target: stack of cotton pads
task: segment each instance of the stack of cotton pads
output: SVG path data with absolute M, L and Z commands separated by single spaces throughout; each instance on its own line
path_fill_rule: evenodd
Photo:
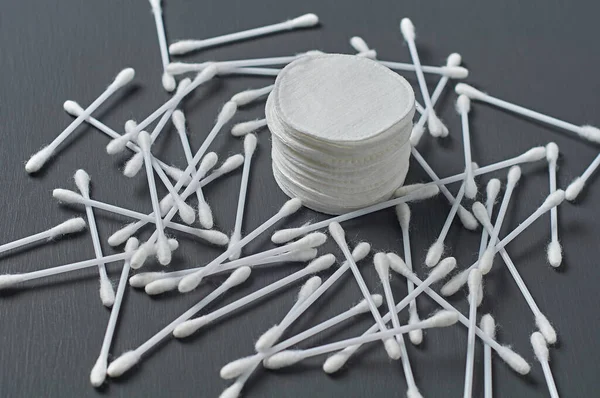
M 409 166 L 410 146 L 409 140 L 414 112 L 414 93 L 409 83 L 402 77 L 374 61 L 358 56 L 335 54 L 321 54 L 303 57 L 291 63 L 281 71 L 267 102 L 265 112 L 269 128 L 272 133 L 272 164 L 274 176 L 281 189 L 289 196 L 301 199 L 304 205 L 317 211 L 329 214 L 339 214 L 364 207 L 389 198 L 397 188 L 403 184 Z

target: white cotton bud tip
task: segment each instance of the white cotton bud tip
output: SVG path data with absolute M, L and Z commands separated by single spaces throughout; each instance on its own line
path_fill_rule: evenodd
M 31 157 L 27 162 L 25 168 L 28 173 L 33 173 L 39 171 L 50 157 L 51 157 L 53 153 L 53 149 L 48 146 L 46 146 L 33 155 Z
M 168 72 L 164 72 L 162 76 L 162 84 L 164 89 L 168 92 L 172 92 L 176 87 L 177 86 L 175 78 L 170 74 Z
M 511 167 L 508 173 L 507 182 L 507 184 L 514 185 L 512 186 L 516 185 L 520 178 L 521 178 L 522 174 L 521 168 L 518 166 L 514 166 L 512 167 Z
M 552 267 L 556 268 L 560 266 L 562 262 L 562 248 L 559 241 L 551 241 L 548 246 L 547 251 L 547 255 L 548 261 Z
M 308 14 L 303 15 L 293 19 L 290 21 L 293 27 L 294 28 L 311 27 L 316 25 L 320 22 L 318 16 L 312 13 L 308 13 Z
M 236 378 L 244 373 L 251 367 L 257 365 L 257 356 L 254 355 L 242 358 L 233 361 L 223 366 L 220 371 L 220 377 L 225 380 Z
M 497 350 L 498 355 L 514 370 L 518 373 L 524 375 L 528 374 L 530 371 L 530 365 L 519 355 L 513 351 L 509 347 L 503 346 Z
M 196 235 L 214 245 L 219 246 L 227 246 L 229 242 L 229 237 L 225 234 L 219 231 L 211 230 L 199 230 Z
M 546 157 L 549 163 L 550 162 L 556 163 L 559 155 L 559 149 L 557 144 L 553 142 L 550 142 L 550 143 L 546 145 Z
M 431 278 L 434 283 L 446 277 L 456 266 L 456 259 L 453 257 L 447 257 L 440 262 L 429 274 L 428 279 Z
M 135 76 L 135 70 L 132 68 L 127 68 L 118 73 L 113 83 L 116 87 L 121 87 L 129 83 Z
M 496 331 L 496 327 L 494 318 L 489 314 L 486 314 L 482 316 L 480 323 L 480 327 L 484 333 L 488 336 L 493 339 L 495 339 Z
M 432 111 L 428 113 L 427 125 L 429 130 L 432 136 L 437 137 L 446 137 L 449 132 L 447 128 L 435 113 L 436 112 Z
M 314 276 L 309 279 L 304 284 L 299 291 L 296 301 L 299 303 L 305 300 L 320 287 L 322 283 L 322 279 L 318 276 Z
M 554 344 L 557 340 L 557 335 L 554 329 L 548 320 L 543 314 L 540 314 L 535 317 L 535 321 L 538 328 L 541 333 L 549 344 Z
M 185 187 L 189 184 L 191 180 L 189 176 L 185 176 L 182 170 L 179 169 L 175 167 L 164 164 L 161 165 L 161 166 L 167 175 L 173 179 L 174 181 L 178 181 L 182 180 Z
M 134 120 L 127 120 L 124 125 L 124 129 L 127 135 L 128 134 L 132 134 L 135 130 L 137 127 L 137 122 Z
M 173 238 L 169 238 L 168 240 L 167 238 L 167 242 L 172 252 L 177 250 L 179 248 L 179 244 L 177 240 Z
M 235 102 L 238 107 L 246 105 L 269 93 L 272 89 L 273 86 L 269 86 L 264 88 L 258 89 L 252 89 L 243 91 L 236 94 L 231 98 L 231 101 Z
M 362 299 L 360 303 L 353 307 L 352 310 L 358 313 L 363 313 L 370 312 L 370 307 L 368 302 L 366 299 Z M 371 298 L 376 307 L 380 307 L 381 306 L 383 302 L 383 298 L 382 296 L 378 294 L 373 294 L 375 295 L 371 295 Z
M 361 37 L 355 36 L 350 39 L 350 45 L 358 52 L 366 52 L 370 50 L 370 49 L 367 44 Z
M 237 137 L 246 135 L 253 132 L 262 127 L 266 125 L 266 121 L 263 119 L 257 119 L 255 120 L 239 123 L 233 126 L 231 133 L 232 135 Z
M 111 377 L 119 377 L 134 366 L 140 361 L 141 357 L 136 351 L 130 351 L 123 354 L 108 365 L 107 374 Z
M 465 196 L 470 199 L 474 199 L 477 195 L 478 189 L 474 179 L 470 178 L 465 181 Z
M 390 275 L 389 274 L 389 269 L 390 267 L 389 260 L 385 253 L 379 253 L 375 254 L 374 259 L 374 266 L 378 275 L 381 280 L 389 280 Z
M 142 152 L 138 152 L 131 157 L 125 164 L 123 171 L 123 173 L 126 177 L 131 178 L 135 177 L 140 171 L 144 164 L 144 158 Z
M 488 200 L 494 202 L 497 197 L 501 188 L 501 183 L 499 179 L 493 178 L 488 183 L 486 187 L 486 195 Z
M 543 335 L 539 332 L 535 332 L 531 335 L 530 339 L 534 352 L 539 361 L 543 362 L 547 362 L 549 359 L 549 350 L 545 339 Z
M 314 248 L 310 248 L 312 249 L 296 250 L 285 254 L 286 261 L 295 262 L 304 262 L 312 260 L 317 256 L 318 250 Z
M 468 282 L 469 294 L 469 301 L 473 298 L 477 299 L 482 285 L 482 273 L 479 269 L 475 268 L 469 272 Z
M 272 236 L 271 241 L 276 244 L 282 244 L 290 241 L 304 234 L 301 228 L 290 228 L 292 229 L 287 229 L 276 231 Z
M 329 268 L 334 264 L 336 260 L 333 254 L 330 253 L 325 255 L 321 256 L 314 260 L 305 267 L 305 271 L 311 273 L 316 273 L 320 272 Z
M 394 194 L 395 197 L 402 197 L 414 192 L 423 189 L 425 184 L 421 183 L 417 183 L 415 184 L 405 185 L 397 189 Z
M 65 203 L 80 203 L 85 199 L 81 195 L 69 190 L 57 188 L 53 190 L 53 197 L 58 200 Z
M 403 36 L 407 41 L 413 41 L 415 38 L 415 28 L 412 22 L 409 18 L 403 18 L 401 21 L 400 25 L 400 29 Z
M 133 269 L 139 269 L 144 263 L 149 255 L 153 251 L 148 247 L 148 243 L 146 242 L 139 247 L 132 256 L 130 262 L 130 267 Z
M 206 201 L 201 201 L 203 202 L 198 203 L 198 215 L 199 221 L 202 227 L 206 229 L 212 229 L 214 226 L 214 220 L 211 207 Z
M 565 196 L 565 191 L 558 189 L 560 190 L 557 190 L 553 193 L 548 196 L 540 208 L 543 211 L 547 211 L 554 207 L 555 207 L 561 204 L 564 200 L 566 195 Z
M 236 381 L 236 382 L 224 390 L 219 396 L 219 398 L 237 398 L 239 397 L 244 386 L 245 385 L 241 382 Z
M 459 289 L 467 283 L 469 273 L 469 269 L 462 271 L 449 280 L 441 289 L 440 291 L 442 295 L 447 297 L 452 295 L 456 293 Z
M 138 228 L 137 223 L 130 223 L 124 227 L 114 233 L 108 238 L 108 242 L 110 246 L 118 246 L 127 241 L 133 234 L 137 232 Z
M 14 275 L 6 274 L 4 275 L 0 275 L 0 290 L 10 288 L 19 283 L 23 280 L 23 279 L 22 275 Z
M 125 149 L 127 144 L 130 140 L 132 137 L 133 139 L 132 135 L 126 134 L 122 135 L 122 136 L 115 138 L 108 143 L 106 147 L 106 150 L 108 154 L 113 155 L 121 152 Z
M 256 148 L 257 144 L 257 139 L 256 135 L 252 134 L 247 134 L 244 140 L 244 155 L 247 159 L 251 158 Z
M 493 248 L 490 248 L 486 249 L 481 258 L 479 261 L 478 268 L 484 276 L 485 275 L 486 275 L 491 271 L 495 257 L 495 249 Z
M 166 265 L 170 264 L 172 256 L 171 250 L 167 241 L 167 240 L 164 236 L 158 238 L 156 245 L 156 256 L 158 260 L 161 265 Z
M 209 318 L 205 316 L 201 316 L 201 317 L 190 320 L 182 323 L 175 328 L 173 332 L 174 337 L 179 338 L 183 338 L 188 337 L 194 333 L 199 329 L 204 326 L 210 322 Z
M 433 328 L 440 327 L 447 327 L 453 325 L 457 323 L 459 318 L 459 313 L 456 311 L 440 310 L 430 317 L 423 321 L 423 322 L 427 323 L 427 327 Z
M 247 266 L 243 266 L 235 270 L 227 279 L 224 283 L 230 288 L 240 285 L 248 279 L 252 272 L 251 268 Z
M 139 247 L 139 241 L 137 238 L 133 237 L 128 239 L 126 244 L 125 247 L 125 252 L 132 253 Z
M 284 217 L 286 217 L 296 212 L 302 207 L 302 203 L 300 199 L 296 198 L 295 198 L 288 200 L 281 208 L 278 212 L 279 216 Z
M 433 267 L 438 264 L 444 251 L 444 247 L 443 242 L 435 241 L 430 247 L 427 253 L 425 263 L 429 268 Z
M 284 329 L 280 328 L 279 325 L 275 325 L 262 334 L 259 338 L 255 344 L 255 350 L 258 352 L 263 352 L 267 350 L 273 346 L 283 333 Z
M 221 165 L 217 171 L 218 171 L 223 174 L 230 172 L 236 169 L 241 166 L 244 162 L 244 156 L 241 154 L 237 154 L 232 156 L 225 160 L 225 162 Z
M 196 288 L 202 281 L 204 276 L 195 272 L 194 274 L 190 274 L 183 277 L 179 283 L 178 289 L 180 293 L 186 293 L 190 292 Z
M 406 277 L 408 275 L 412 274 L 412 272 L 408 267 L 402 258 L 394 253 L 389 253 L 387 254 L 389 261 L 390 259 L 390 266 L 395 272 L 400 274 Z
M 419 345 L 422 343 L 423 339 L 423 333 L 422 329 L 417 329 L 415 330 L 411 330 L 409 333 L 409 338 L 412 344 L 415 345 Z M 421 321 L 419 318 L 418 313 L 415 311 L 411 311 L 409 319 L 409 325 L 411 325 L 417 323 Z
M 450 67 L 455 66 L 459 66 L 462 62 L 462 56 L 458 53 L 453 53 L 448 56 L 446 66 Z
M 175 206 L 175 201 L 171 194 L 169 193 L 159 202 L 159 206 L 161 213 L 162 217 L 163 216 L 168 213 L 171 208 Z
M 374 60 L 377 58 L 377 54 L 376 50 L 371 49 L 369 50 L 364 52 L 360 52 L 356 54 L 357 57 L 361 57 L 366 58 L 373 60 Z
M 329 224 L 328 229 L 330 234 L 336 242 L 337 244 L 341 246 L 346 244 L 345 237 L 345 232 L 339 223 L 335 222 L 333 222 Z
M 322 245 L 326 242 L 327 236 L 323 233 L 319 232 L 315 232 L 308 235 L 294 243 L 294 245 L 303 248 L 311 248 L 318 247 Z
M 185 223 L 189 225 L 193 223 L 195 221 L 196 215 L 195 211 L 192 207 L 181 200 L 177 202 L 178 209 L 178 213 L 180 217 Z
M 448 78 L 455 79 L 463 79 L 467 78 L 469 74 L 469 70 L 463 67 L 457 66 L 446 66 L 441 68 L 442 70 L 443 75 L 447 76 Z
M 384 341 L 384 347 L 388 356 L 391 359 L 396 360 L 400 358 L 401 356 L 401 351 L 400 347 L 397 342 L 394 338 L 389 338 L 385 340 Z
M 355 262 L 357 262 L 365 258 L 369 253 L 371 249 L 371 245 L 369 243 L 365 242 L 360 242 L 354 249 L 352 252 L 352 257 L 354 258 Z
M 347 350 L 343 350 L 327 358 L 322 367 L 324 372 L 328 374 L 332 374 L 340 370 L 346 363 L 351 356 L 351 352 L 345 351 Z
M 478 228 L 479 224 L 474 216 L 467 210 L 464 207 L 460 206 L 457 210 L 457 215 L 459 218 L 464 227 L 470 230 L 475 230 Z
M 104 382 L 106 378 L 107 366 L 106 359 L 99 358 L 95 364 L 90 373 L 90 381 L 93 387 L 97 387 L 101 386 Z
M 65 235 L 81 231 L 86 228 L 86 223 L 84 219 L 80 217 L 76 217 L 78 218 L 73 218 L 66 221 L 50 229 L 49 231 L 51 234 L 50 239 L 63 235 Z
M 410 143 L 412 147 L 416 147 L 420 141 L 425 131 L 425 127 L 420 125 L 414 125 L 410 136 Z
M 422 396 L 417 387 L 410 387 L 407 391 L 407 398 L 422 398 Z
M 455 92 L 460 95 L 465 95 L 472 99 L 480 99 L 485 98 L 488 96 L 486 94 L 479 90 L 478 90 L 471 86 L 467 84 L 463 83 L 458 83 L 455 87 Z
M 167 278 L 160 279 L 150 282 L 146 284 L 144 289 L 147 295 L 158 295 L 170 291 L 177 289 L 179 282 L 181 278 L 175 277 L 165 277 Z
M 472 208 L 473 213 L 479 222 L 483 224 L 484 226 L 489 224 L 489 217 L 487 211 L 487 210 L 484 205 L 480 202 L 477 202 L 473 203 Z
M 85 196 L 89 196 L 89 191 L 90 179 L 91 181 L 89 174 L 82 169 L 78 169 L 80 170 L 77 170 L 74 176 L 75 183 L 80 192 Z
M 137 142 L 140 147 L 143 151 L 150 151 L 151 146 L 152 144 L 152 140 L 149 134 L 145 131 L 141 131 L 138 135 L 137 140 Z
M 264 367 L 270 369 L 278 369 L 289 366 L 301 361 L 304 358 L 301 350 L 285 350 L 287 351 L 282 351 L 264 359 L 263 362 Z
M 78 116 L 85 111 L 84 110 L 77 102 L 70 100 L 68 100 L 64 102 L 63 107 L 66 112 L 73 116 Z
M 129 278 L 129 283 L 131 287 L 138 288 L 143 288 L 149 284 L 155 281 L 163 279 L 168 276 L 165 272 L 144 272 L 134 275 Z
M 456 108 L 459 114 L 466 113 L 470 112 L 471 105 L 469 97 L 463 94 L 461 95 L 459 95 L 459 96 L 456 103 Z
M 600 143 L 600 129 L 596 127 L 589 125 L 584 125 L 579 128 L 579 134 L 583 137 L 591 141 L 595 142 Z
M 574 201 L 578 196 L 584 187 L 585 185 L 585 181 L 581 177 L 577 177 L 574 181 L 569 184 L 570 185 L 566 188 L 565 195 L 566 199 L 570 201 Z
M 235 114 L 237 110 L 237 106 L 236 102 L 232 101 L 228 101 L 230 102 L 225 103 L 218 116 L 217 121 L 220 124 L 224 124 L 228 122 Z
M 113 306 L 115 299 L 115 294 L 114 289 L 109 279 L 100 278 L 100 288 L 99 292 L 102 304 L 106 307 L 109 308 Z
M 403 230 L 407 230 L 409 227 L 411 214 L 410 207 L 405 203 L 399 203 L 395 208 L 397 218 L 400 225 Z
M 174 111 L 171 117 L 172 119 L 173 124 L 179 132 L 180 131 L 185 131 L 185 117 L 182 111 L 178 109 Z

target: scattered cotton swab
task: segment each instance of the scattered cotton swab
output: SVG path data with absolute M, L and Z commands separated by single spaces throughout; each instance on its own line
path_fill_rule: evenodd
M 231 135 L 238 137 L 246 135 L 252 133 L 261 128 L 267 126 L 267 122 L 266 119 L 257 119 L 255 120 L 239 123 L 233 126 L 231 130 Z
M 572 181 L 566 189 L 566 197 L 568 201 L 574 201 L 578 196 L 584 188 L 587 181 L 600 165 L 600 153 L 588 167 L 583 173 L 583 174 Z
M 314 14 L 306 14 L 284 22 L 238 32 L 201 40 L 184 40 L 173 43 L 169 47 L 169 51 L 171 55 L 178 55 L 185 54 L 189 52 L 209 47 L 237 41 L 244 40 L 251 38 L 294 29 L 310 27 L 317 25 L 319 21 L 318 17 Z
M 162 341 L 171 334 L 176 327 L 211 303 L 220 296 L 232 288 L 246 281 L 251 273 L 251 269 L 247 267 L 242 267 L 233 272 L 222 284 L 180 316 L 137 348 L 126 352 L 109 364 L 107 372 L 110 377 L 119 377 L 140 362 L 143 355 Z
M 245 207 L 246 198 L 248 186 L 251 161 L 257 145 L 257 139 L 255 135 L 249 133 L 244 140 L 244 158 L 245 160 L 243 169 L 238 201 L 236 215 L 234 230 L 230 238 L 230 246 L 235 244 L 240 241 L 242 234 L 242 225 Z M 229 257 L 231 261 L 238 258 L 241 254 L 241 250 L 238 250 Z
M 482 279 L 482 272 L 476 268 L 470 271 L 468 283 L 469 287 L 469 319 L 468 336 L 466 362 L 465 372 L 464 391 L 463 398 L 472 398 L 473 373 L 475 353 L 475 333 L 477 317 L 477 309 L 479 301 L 477 296 L 480 294 Z
M 212 64 L 216 64 L 220 68 L 236 68 L 259 67 L 279 65 L 286 65 L 305 55 L 318 54 L 322 54 L 321 52 L 315 50 L 293 56 L 287 56 L 249 59 L 233 60 L 214 62 L 210 61 L 201 63 L 184 63 L 176 62 L 169 64 L 166 70 L 174 75 L 191 72 L 198 72 Z
M 492 370 L 492 348 L 488 345 L 484 344 L 484 398 L 493 398 Z M 489 314 L 485 314 L 487 315 L 482 316 L 480 323 L 480 327 L 483 332 L 492 339 L 496 339 L 495 332 L 496 326 L 493 317 Z
M 575 133 L 581 137 L 590 141 L 600 143 L 600 130 L 596 127 L 588 125 L 578 126 L 528 109 L 491 96 L 469 85 L 462 83 L 458 83 L 455 88 L 456 93 L 467 95 L 469 98 L 485 102 L 498 107 L 541 122 Z
M 98 387 L 103 384 L 106 377 L 106 373 L 107 369 L 109 352 L 117 322 L 127 282 L 127 278 L 130 269 L 129 264 L 129 260 L 125 260 L 120 279 L 116 295 L 107 326 L 99 356 L 90 374 L 90 379 L 91 383 L 94 387 Z M 138 247 L 139 243 L 136 238 L 130 238 L 127 243 L 125 249 L 126 252 L 131 253 Z
M 550 265 L 556 268 L 560 266 L 562 262 L 562 248 L 558 238 L 558 227 L 557 208 L 555 207 L 550 210 L 551 230 L 551 240 L 547 249 L 547 258 Z M 557 161 L 559 153 L 559 148 L 554 142 L 547 144 L 547 157 L 549 168 L 549 179 L 550 193 L 556 192 L 557 187 L 556 173 L 557 167 Z
M 26 163 L 25 168 L 28 173 L 33 173 L 39 171 L 53 154 L 61 143 L 68 138 L 71 133 L 88 117 L 114 93 L 119 89 L 129 83 L 135 77 L 135 71 L 131 67 L 123 70 L 117 75 L 115 79 L 101 95 L 89 105 L 87 109 L 80 115 L 64 130 L 49 144 L 33 155 Z
M 167 67 L 170 61 L 166 42 L 165 31 L 162 16 L 161 0 L 150 0 L 150 2 L 154 16 L 158 38 L 163 69 L 162 84 L 165 90 L 170 92 L 174 90 L 176 86 L 175 78 L 167 72 Z
M 0 245 L 0 254 L 23 246 L 43 240 L 51 241 L 61 236 L 79 232 L 85 229 L 86 223 L 83 218 L 78 217 L 66 221 L 52 228 L 17 240 L 12 242 Z
M 530 340 L 536 357 L 541 364 L 551 398 L 559 398 L 558 392 L 549 363 L 549 350 L 547 346 L 546 340 L 542 334 L 538 332 L 534 332 L 531 336 Z
M 111 282 L 107 275 L 105 265 L 101 263 L 98 266 L 100 281 L 100 297 L 104 306 L 109 307 L 113 305 L 115 298 L 114 290 Z M 96 258 L 100 258 L 103 257 L 100 241 L 93 211 L 91 206 L 86 205 L 85 208 Z M 89 199 L 90 186 L 90 177 L 83 169 L 78 169 L 74 176 L 75 183 L 84 198 Z
M 466 183 L 465 196 L 470 199 L 474 199 L 477 194 L 477 186 L 474 179 L 472 164 L 469 122 L 470 100 L 466 95 L 459 95 L 456 106 L 458 112 L 461 117 L 462 130 L 465 161 L 465 175 L 466 173 L 465 181 Z
M 234 95 L 231 99 L 231 101 L 235 102 L 237 105 L 239 107 L 247 105 L 255 101 L 260 98 L 261 98 L 270 94 L 274 87 L 274 85 L 270 85 L 265 87 L 257 89 L 251 89 L 240 92 Z

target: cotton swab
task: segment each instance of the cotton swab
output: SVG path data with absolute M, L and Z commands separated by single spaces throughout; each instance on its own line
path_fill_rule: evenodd
M 173 334 L 176 338 L 183 338 L 191 335 L 201 328 L 228 314 L 276 291 L 284 287 L 309 275 L 323 271 L 331 267 L 335 262 L 335 258 L 331 253 L 317 258 L 310 263 L 303 269 L 268 285 L 221 308 L 205 315 L 182 323 L 174 329 Z
M 538 332 L 534 332 L 531 336 L 530 340 L 535 354 L 542 367 L 543 371 L 550 394 L 551 398 L 559 398 L 559 396 L 549 363 L 549 351 L 546 342 L 543 335 Z
M 409 207 L 405 202 L 396 206 L 396 215 L 402 231 L 402 235 L 405 263 L 410 270 L 413 270 L 412 260 L 412 256 L 410 244 L 410 236 L 409 229 L 411 213 Z M 409 325 L 420 321 L 416 303 L 416 299 L 410 302 L 409 311 Z M 423 334 L 421 330 L 416 330 L 409 333 L 409 338 L 413 344 L 417 345 L 421 344 L 423 338 Z M 407 287 L 409 295 L 414 289 L 414 285 L 411 281 L 407 279 Z
M 257 351 L 261 352 L 266 350 L 272 346 L 292 323 L 297 319 L 340 278 L 350 267 L 349 261 L 345 261 L 311 296 L 298 305 L 294 312 L 288 316 L 277 325 L 267 331 L 258 339 L 255 347 Z M 360 261 L 366 257 L 370 250 L 370 245 L 365 242 L 361 242 L 356 246 L 351 255 L 355 262 Z
M 516 268 L 510 257 L 504 248 L 501 241 L 496 248 L 500 253 L 505 263 L 523 296 L 530 308 L 535 318 L 536 324 L 546 340 L 553 345 L 556 342 L 557 338 L 556 332 L 546 317 L 540 310 Z M 492 225 L 485 211 L 481 211 L 481 206 L 477 213 L 477 217 L 482 221 L 482 225 L 491 233 L 492 229 Z M 555 201 L 547 206 L 555 206 L 564 200 L 564 192 L 560 190 L 550 195 L 546 202 Z M 546 208 L 544 212 L 550 210 Z M 554 199 L 551 197 L 554 195 Z M 497 248 L 501 246 L 499 250 Z
M 486 187 L 486 211 L 490 219 L 491 219 L 495 202 L 501 188 L 501 184 L 499 180 L 493 177 L 488 183 Z M 483 255 L 488 243 L 487 239 L 489 238 L 487 231 L 484 227 L 482 231 L 479 249 L 478 252 L 478 261 L 481 261 Z M 479 300 L 478 306 L 479 304 L 480 306 L 483 299 L 483 291 L 482 288 L 479 295 L 477 296 Z
M 94 200 L 86 199 L 82 196 L 72 191 L 61 189 L 53 189 L 53 197 L 65 203 L 72 204 L 81 204 L 86 205 L 128 217 L 141 220 L 140 222 L 147 223 L 154 223 L 155 219 L 152 215 L 148 215 Z M 212 244 L 220 246 L 227 245 L 229 239 L 227 235 L 221 232 L 213 230 L 206 230 L 195 228 L 169 221 L 165 223 L 165 226 L 171 229 L 183 232 L 200 238 Z M 116 246 L 110 242 L 114 243 L 109 237 L 109 245 Z M 129 235 L 133 235 L 134 231 Z M 129 225 L 135 225 L 135 223 Z
M 578 196 L 584 188 L 587 181 L 600 165 L 600 153 L 588 167 L 581 176 L 572 181 L 566 189 L 566 198 L 570 201 L 574 201 Z
M 26 171 L 30 174 L 39 171 L 53 154 L 61 143 L 68 138 L 71 133 L 88 117 L 113 94 L 119 89 L 128 84 L 135 77 L 135 71 L 131 68 L 126 68 L 119 73 L 114 80 L 100 96 L 89 105 L 87 109 L 79 116 L 64 130 L 47 146 L 43 147 L 28 160 L 25 166 Z
M 385 253 L 377 253 L 374 258 L 374 265 L 380 280 L 382 283 L 389 312 L 391 315 L 393 329 L 401 327 L 397 312 L 395 310 L 395 302 L 391 288 L 390 282 L 389 265 L 389 260 Z M 413 398 L 422 397 L 415 382 L 407 352 L 403 335 L 400 334 L 395 336 L 397 342 L 401 350 L 401 358 L 406 381 L 408 386 L 407 397 Z M 420 322 L 417 321 L 412 324 Z M 411 304 L 415 301 L 413 300 Z
M 162 16 L 161 0 L 150 0 L 150 2 L 154 16 L 158 38 L 161 57 L 163 67 L 162 84 L 165 90 L 169 92 L 173 91 L 177 85 L 172 75 L 168 73 L 167 68 L 170 61 L 166 42 L 165 31 Z
M 466 176 L 465 179 L 466 183 L 465 196 L 470 199 L 474 199 L 477 194 L 477 186 L 474 179 L 472 166 L 469 122 L 470 100 L 466 95 L 459 95 L 456 105 L 457 111 L 461 118 L 465 164 L 465 172 Z
M 105 264 L 100 263 L 98 266 L 100 281 L 100 297 L 104 306 L 109 307 L 113 305 L 115 299 L 115 295 L 112 284 L 106 272 Z M 93 211 L 91 206 L 85 206 L 91 236 L 96 258 L 100 258 L 103 257 L 100 241 Z M 74 178 L 76 185 L 84 198 L 89 199 L 89 193 L 90 177 L 84 170 L 80 169 L 75 172 Z
M 426 112 L 428 116 L 428 129 L 433 136 L 439 137 L 448 136 L 448 129 L 437 116 L 433 107 L 422 69 L 415 43 L 415 29 L 410 19 L 406 18 L 403 18 L 400 24 L 400 29 L 403 36 L 408 45 L 412 60 L 415 67 L 415 71 L 423 99 L 426 106 Z
M 436 195 L 440 190 L 434 186 L 421 190 L 416 190 L 405 196 L 400 198 L 393 199 L 383 202 L 358 210 L 327 219 L 313 224 L 309 224 L 301 227 L 279 230 L 274 233 L 271 239 L 273 243 L 279 244 L 284 243 L 310 232 L 324 228 L 333 222 L 342 222 L 369 214 L 386 208 L 398 205 L 400 203 L 405 203 L 411 201 L 416 201 L 426 199 Z
M 555 268 L 560 266 L 562 262 L 562 248 L 558 238 L 558 228 L 557 209 L 556 207 L 550 210 L 551 230 L 551 241 L 548 246 L 547 251 L 547 256 L 549 264 Z M 554 143 L 552 142 L 547 145 L 547 157 L 549 168 L 549 179 L 550 193 L 555 192 L 557 188 L 556 173 L 557 165 L 557 161 L 559 153 L 559 147 Z
M 411 147 L 411 154 L 414 158 L 433 181 L 432 185 L 437 185 L 442 193 L 447 199 L 452 207 L 456 201 L 454 197 L 441 181 L 437 175 L 415 147 Z M 478 225 L 477 221 L 469 211 L 467 210 L 459 203 L 457 213 L 460 220 L 464 227 L 470 230 L 474 230 L 477 229 Z M 400 196 L 397 190 L 395 196 Z M 466 176 L 466 173 L 462 174 Z
M 173 126 L 175 126 L 181 141 L 184 152 L 188 164 L 189 166 L 192 162 L 193 157 L 186 131 L 185 122 L 185 117 L 182 111 L 176 110 L 172 115 Z M 212 211 L 204 196 L 201 188 L 196 189 L 196 194 L 198 201 L 198 209 L 199 221 L 203 228 L 212 229 L 214 225 Z
M 484 344 L 484 398 L 493 398 L 492 372 L 492 350 L 490 346 Z M 485 314 L 487 315 L 482 316 L 480 323 L 480 327 L 483 332 L 492 339 L 496 339 L 495 332 L 496 326 L 493 317 L 489 314 Z
M 564 191 L 558 189 L 556 192 L 548 196 L 539 208 L 535 211 L 515 229 L 499 242 L 495 246 L 495 252 L 498 252 L 513 240 L 536 220 L 553 207 L 559 205 L 564 199 Z M 451 279 L 442 287 L 441 292 L 444 296 L 449 296 L 454 294 L 465 284 L 468 277 L 468 271 L 480 265 L 479 259 L 467 269 L 458 274 Z M 474 210 L 477 211 L 476 217 L 483 219 L 488 219 L 486 209 L 480 204 L 474 206 Z M 493 227 L 488 233 L 492 233 Z
M 94 387 L 98 387 L 103 384 L 106 377 L 106 373 L 108 362 L 108 356 L 120 310 L 127 282 L 127 278 L 130 269 L 129 264 L 129 260 L 125 260 L 120 279 L 115 300 L 109 319 L 99 356 L 90 374 L 90 379 L 91 383 Z M 136 238 L 130 238 L 127 243 L 125 248 L 125 252 L 131 253 L 138 247 L 139 243 Z
M 513 351 L 507 346 L 502 346 L 477 327 L 474 332 L 483 342 L 494 350 L 512 369 L 521 374 L 526 374 L 530 372 L 530 367 L 526 361 L 519 355 Z M 419 279 L 413 272 L 409 270 L 401 259 L 393 253 L 388 253 L 391 268 L 398 273 L 409 279 L 417 286 L 421 286 L 424 282 Z M 469 327 L 469 319 L 466 317 L 431 288 L 425 287 L 424 292 L 446 310 L 457 312 L 459 320 L 464 326 Z
M 279 32 L 301 28 L 311 27 L 317 25 L 319 21 L 317 15 L 311 13 L 300 16 L 288 21 L 228 34 L 207 39 L 199 40 L 184 40 L 173 43 L 169 47 L 169 51 L 171 55 L 178 55 L 185 54 L 189 52 L 213 46 L 224 44 Z
M 251 269 L 247 267 L 242 267 L 233 272 L 222 284 L 180 316 L 157 333 L 144 343 L 134 350 L 127 351 L 110 363 L 108 367 L 107 373 L 111 378 L 119 377 L 138 363 L 146 353 L 170 335 L 176 327 L 211 303 L 230 289 L 246 281 L 251 273 Z
M 268 95 L 273 89 L 275 85 L 269 85 L 262 88 L 256 89 L 251 89 L 240 92 L 234 95 L 230 100 L 236 103 L 238 107 L 244 106 L 250 104 L 258 99 Z
M 469 98 L 488 103 L 495 106 L 544 123 L 575 133 L 581 137 L 590 141 L 600 143 L 600 131 L 597 127 L 586 125 L 578 126 L 540 113 L 508 102 L 494 97 L 471 86 L 463 83 L 458 83 L 455 88 L 456 93 L 467 95 Z
M 243 169 L 236 215 L 234 230 L 230 238 L 230 246 L 235 244 L 240 241 L 242 232 L 242 225 L 245 207 L 251 161 L 257 145 L 257 139 L 255 135 L 249 133 L 244 140 L 244 156 L 245 160 Z M 238 250 L 229 257 L 231 261 L 238 258 L 241 254 L 241 250 Z
M 238 137 L 246 135 L 264 127 L 268 125 L 266 119 L 258 119 L 239 123 L 233 126 L 231 130 L 231 135 Z
M 446 327 L 454 325 L 459 318 L 455 312 L 441 310 L 429 318 L 414 325 L 404 326 L 397 328 L 393 328 L 382 332 L 378 332 L 363 336 L 348 339 L 325 345 L 304 350 L 298 350 L 282 351 L 267 358 L 263 361 L 263 365 L 270 369 L 278 369 L 295 364 L 302 360 L 334 351 L 357 345 L 361 345 L 383 339 L 393 337 L 394 335 L 407 333 L 416 328 L 426 329 L 431 328 Z
M 50 241 L 61 236 L 82 231 L 86 228 L 86 223 L 82 218 L 78 217 L 66 221 L 52 228 L 17 240 L 12 242 L 0 245 L 0 254 L 20 247 L 46 239 L 46 240 Z
M 476 268 L 470 271 L 468 283 L 469 287 L 469 324 L 468 331 L 467 354 L 463 398 L 472 398 L 473 371 L 475 351 L 475 332 L 477 317 L 477 309 L 479 301 L 478 295 L 480 294 L 482 279 L 482 272 Z

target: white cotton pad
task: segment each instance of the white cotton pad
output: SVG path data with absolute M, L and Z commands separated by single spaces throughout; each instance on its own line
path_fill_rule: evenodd
M 408 168 L 410 149 L 409 139 L 414 111 L 414 91 L 405 79 L 374 61 L 362 57 L 336 54 L 318 54 L 299 58 L 282 70 L 267 101 L 265 112 L 273 143 L 272 148 L 273 172 L 278 185 L 288 196 L 300 198 L 305 206 L 329 214 L 338 214 L 364 207 L 389 198 L 404 181 Z

